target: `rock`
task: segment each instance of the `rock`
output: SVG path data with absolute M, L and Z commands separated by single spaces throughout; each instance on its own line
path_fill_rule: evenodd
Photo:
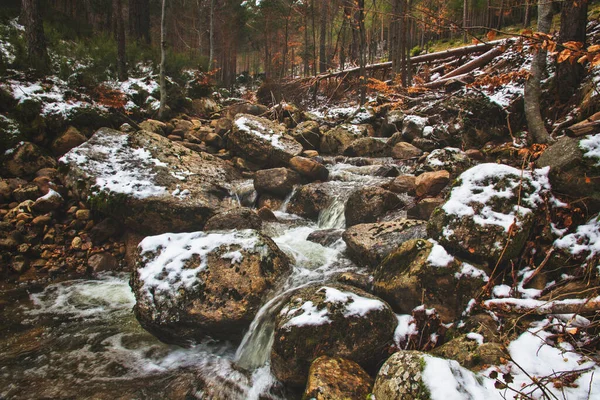
M 319 156 L 319 155 L 318 151 L 314 150 L 306 150 L 301 153 L 301 154 L 303 157 L 310 158 L 314 158 Z
M 379 187 L 364 187 L 353 192 L 348 199 L 344 211 L 347 227 L 362 223 L 375 222 L 387 212 L 401 207 L 403 204 L 396 194 Z
M 254 175 L 254 188 L 259 194 L 266 193 L 272 194 L 283 198 L 293 191 L 294 186 L 300 184 L 302 180 L 300 175 L 296 172 L 287 168 L 274 168 L 272 169 L 259 170 Z
M 343 234 L 343 239 L 348 247 L 347 248 L 350 257 L 360 265 L 365 265 L 374 268 L 379 265 L 382 261 L 403 243 L 408 240 L 426 237 L 426 223 L 422 221 L 404 219 L 388 222 L 361 224 L 355 225 L 347 229 Z
M 386 346 L 390 341 L 397 322 L 395 316 L 387 304 L 379 299 L 359 289 L 343 285 L 327 285 L 320 284 L 309 286 L 296 291 L 277 316 L 275 333 L 271 356 L 271 371 L 281 382 L 300 387 L 305 384 L 311 362 L 316 358 L 322 355 L 341 357 L 354 361 L 366 368 L 372 367 L 378 363 L 385 354 Z
M 4 180 L 0 180 L 0 202 L 5 202 L 10 200 L 12 195 L 12 191 L 9 184 L 5 181 Z
M 343 272 L 336 277 L 336 281 L 343 284 L 359 288 L 367 292 L 372 293 L 372 276 L 364 274 L 353 272 Z
M 342 237 L 343 230 L 337 229 L 326 229 L 322 230 L 312 231 L 305 240 L 317 243 L 325 247 L 330 247 L 339 241 Z
M 437 171 L 444 170 L 449 171 L 453 177 L 456 176 L 472 166 L 472 161 L 462 150 L 455 148 L 448 147 L 441 149 L 437 149 L 431 152 L 426 158 L 423 164 L 418 171 L 419 172 Z
M 32 224 L 36 226 L 45 226 L 49 224 L 51 222 L 52 218 L 51 216 L 46 214 L 47 215 L 43 215 L 36 217 L 32 220 Z
M 470 300 L 475 297 L 487 280 L 486 272 L 469 264 L 463 263 L 448 254 L 443 247 L 433 242 L 421 239 L 413 239 L 403 243 L 384 260 L 377 268 L 374 274 L 374 292 L 388 302 L 397 313 L 408 314 L 416 307 L 424 303 L 427 308 L 435 308 L 443 322 L 451 322 L 461 315 Z
M 477 161 L 481 161 L 485 160 L 485 156 L 480 150 L 476 149 L 469 149 L 465 151 L 465 154 L 471 159 Z
M 440 147 L 439 143 L 431 139 L 423 138 L 414 138 L 416 139 L 412 140 L 411 144 L 424 152 L 430 152 Z
M 401 175 L 396 177 L 392 182 L 388 184 L 387 189 L 395 193 L 401 194 L 405 193 L 409 195 L 414 195 L 416 191 L 416 177 L 412 175 Z
M 321 138 L 320 149 L 322 153 L 335 155 L 342 154 L 353 141 L 366 135 L 356 129 L 354 129 L 352 125 L 340 125 L 324 133 Z
M 45 154 L 43 150 L 35 144 L 27 142 L 23 142 L 12 152 L 7 155 L 4 161 L 3 168 L 8 176 L 21 177 L 26 177 L 34 175 L 39 170 L 45 168 L 54 168 L 57 164 L 54 158 Z
M 115 218 L 130 228 L 146 234 L 166 232 L 191 231 L 202 228 L 207 220 L 217 212 L 232 207 L 234 202 L 231 198 L 231 181 L 240 177 L 229 163 L 205 153 L 196 153 L 161 136 L 144 131 L 129 135 L 112 129 L 101 128 L 86 143 L 72 150 L 61 159 L 62 167 L 68 170 L 65 176 L 65 184 L 78 198 L 85 199 L 92 208 Z M 114 180 L 115 175 L 119 176 L 119 181 Z
M 393 146 L 391 151 L 391 155 L 394 159 L 401 160 L 405 160 L 415 158 L 417 158 L 421 156 L 423 152 L 421 150 L 407 142 L 399 142 Z
M 438 358 L 416 351 L 401 351 L 394 354 L 384 363 L 376 377 L 373 389 L 373 394 L 377 400 L 427 400 L 448 398 L 457 399 L 490 399 L 498 397 L 498 391 L 494 388 L 493 383 L 483 376 L 474 373 L 461 367 L 456 361 Z
M 431 172 L 426 172 L 417 176 L 415 181 L 416 189 L 416 194 L 418 197 L 429 196 L 436 196 L 447 186 L 450 181 L 450 172 L 443 170 Z
M 269 110 L 269 108 L 261 104 L 241 103 L 230 106 L 226 111 L 226 115 L 232 120 L 239 114 L 247 114 L 255 116 L 263 116 L 267 114 Z
M 91 217 L 91 211 L 86 209 L 80 209 L 75 212 L 75 218 L 78 220 L 86 221 L 90 219 Z
M 292 196 L 288 205 L 288 212 L 307 218 L 314 219 L 318 219 L 319 213 L 327 207 L 332 197 L 328 186 L 322 184 L 314 183 L 301 186 Z
M 95 273 L 109 271 L 113 271 L 118 270 L 119 266 L 118 262 L 114 256 L 106 252 L 102 252 L 91 255 L 88 259 L 87 264 L 91 271 Z
M 261 207 L 257 212 L 258 215 L 262 221 L 269 222 L 277 222 L 278 220 L 272 210 L 266 207 Z
M 233 129 L 228 138 L 228 148 L 233 151 L 241 157 L 245 158 L 261 166 L 286 166 L 291 158 L 300 154 L 303 150 L 302 145 L 292 138 L 288 136 L 284 135 L 285 131 L 281 126 L 267 119 L 246 114 L 238 114 L 234 120 Z
M 477 262 L 486 261 L 494 266 L 501 258 L 505 261 L 518 256 L 523 248 L 532 227 L 534 216 L 540 206 L 544 204 L 542 195 L 550 191 L 547 174 L 547 170 L 523 171 L 506 165 L 489 163 L 476 166 L 460 175 L 445 204 L 434 211 L 429 221 L 428 233 L 441 244 L 449 249 Z
M 163 122 L 156 120 L 149 119 L 140 123 L 139 125 L 142 130 L 148 131 L 162 136 L 166 136 L 167 134 L 167 124 Z
M 291 168 L 306 178 L 313 181 L 317 180 L 320 181 L 327 181 L 329 174 L 329 170 L 321 163 L 313 159 L 297 156 L 289 159 L 289 167 Z
M 63 197 L 57 192 L 51 189 L 50 189 L 47 194 L 35 200 L 31 207 L 36 213 L 46 213 L 57 209 L 63 205 L 64 201 Z
M 197 98 L 192 100 L 192 110 L 195 115 L 203 117 L 208 117 L 215 113 L 219 112 L 220 108 L 218 104 L 214 99 L 207 97 Z
M 397 177 L 400 173 L 397 167 L 393 165 L 386 164 L 379 167 L 373 174 L 374 176 L 385 177 Z
M 431 216 L 437 207 L 439 207 L 446 201 L 442 198 L 436 197 L 429 198 L 425 198 L 420 200 L 413 206 L 407 210 L 407 217 L 427 221 Z
M 85 142 L 88 139 L 83 135 L 81 134 L 77 128 L 71 126 L 53 141 L 51 145 L 51 149 L 55 155 L 60 156 L 64 154 L 73 148 L 78 146 Z
M 34 200 L 38 198 L 41 194 L 41 192 L 38 186 L 34 184 L 28 184 L 14 190 L 12 194 L 15 200 L 20 203 L 27 200 Z
M 284 202 L 284 199 L 268 194 L 262 194 L 258 199 L 257 206 L 260 208 L 267 208 L 274 211 L 279 210 L 282 206 Z
M 233 123 L 231 119 L 225 118 L 220 118 L 217 122 L 215 128 L 215 133 L 221 136 L 225 135 L 226 134 L 231 131 L 233 127 Z
M 308 379 L 303 398 L 307 399 L 324 400 L 365 400 L 371 391 L 373 380 L 356 362 L 341 358 L 333 358 L 325 356 L 321 356 L 312 362 L 309 370 Z
M 290 265 L 287 257 L 271 239 L 253 230 L 211 233 L 198 232 L 175 234 L 170 233 L 146 238 L 140 243 L 136 267 L 132 276 L 131 285 L 136 298 L 135 314 L 143 327 L 166 343 L 187 344 L 200 340 L 207 335 L 223 340 L 240 339 L 269 294 L 290 273 Z
M 83 244 L 83 240 L 80 238 L 82 237 L 75 236 L 71 242 L 71 248 L 76 249 L 81 249 L 81 248 Z
M 306 121 L 297 125 L 297 127 L 292 131 L 291 136 L 302 145 L 305 150 L 318 150 L 320 146 L 321 136 L 320 128 L 318 123 L 314 121 Z
M 402 136 L 406 141 L 411 142 L 416 138 L 422 137 L 424 128 L 427 124 L 427 118 L 422 117 L 414 115 L 405 115 L 403 119 L 402 128 Z
M 598 158 L 590 155 L 594 154 L 589 150 L 600 135 L 589 135 L 583 138 L 572 138 L 564 136 L 548 148 L 536 162 L 536 168 L 550 167 L 549 177 L 553 190 L 575 199 L 581 199 L 587 207 L 590 214 L 600 211 L 600 165 Z M 591 156 L 583 156 L 588 154 Z
M 89 233 L 91 238 L 94 243 L 102 243 L 109 239 L 109 238 L 118 236 L 121 232 L 123 227 L 115 219 L 111 218 L 105 218 L 97 224 L 91 229 Z
M 389 157 L 391 153 L 390 149 L 386 143 L 386 141 L 380 138 L 368 137 L 353 140 L 350 144 L 344 151 L 344 155 L 352 157 Z
M 440 357 L 457 361 L 463 367 L 471 369 L 481 368 L 485 365 L 498 365 L 502 364 L 501 358 L 507 357 L 501 344 L 497 343 L 478 343 L 479 336 L 469 335 L 462 335 L 434 349 L 430 354 Z
M 260 230 L 262 225 L 262 221 L 257 213 L 253 209 L 240 207 L 241 208 L 235 208 L 216 214 L 207 221 L 205 228 L 206 231 L 217 230 L 230 230 L 235 229 L 239 230 L 248 229 Z
M 177 135 L 168 135 L 167 138 L 172 141 L 178 141 L 176 142 L 182 141 L 182 137 L 181 137 Z
M 402 128 L 402 124 L 405 115 L 403 111 L 399 110 L 390 110 L 387 114 L 385 119 L 381 127 L 380 132 L 380 136 L 385 137 L 390 137 L 396 133 L 401 132 Z

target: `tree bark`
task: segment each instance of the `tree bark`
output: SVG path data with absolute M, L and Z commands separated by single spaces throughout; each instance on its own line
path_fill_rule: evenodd
M 41 75 L 48 73 L 50 69 L 50 60 L 47 52 L 46 41 L 40 9 L 39 0 L 22 0 L 22 14 L 24 18 L 27 47 L 27 58 L 29 66 Z
M 468 42 L 467 28 L 468 10 L 468 0 L 463 0 L 463 42 L 466 43 Z
M 129 0 L 129 32 L 130 36 L 147 44 L 150 44 L 151 39 L 150 34 L 150 25 L 149 0 Z
M 328 4 L 328 0 L 321 0 L 320 30 L 319 53 L 319 72 L 323 73 L 327 71 L 327 57 L 326 50 L 327 24 Z
M 211 0 L 210 6 L 209 17 L 209 56 L 208 71 L 211 71 L 214 67 L 214 16 L 215 0 Z
M 560 31 L 558 41 L 560 44 L 571 41 L 586 43 L 586 33 L 588 2 L 587 0 L 565 0 L 562 6 Z M 585 74 L 585 70 L 583 66 L 577 62 L 571 62 L 568 60 L 557 65 L 555 81 L 555 86 L 559 99 L 563 103 L 567 103 L 577 89 Z
M 160 97 L 159 118 L 161 119 L 165 117 L 167 103 L 166 75 L 165 77 L 166 51 L 166 0 L 162 0 L 161 19 L 161 50 L 160 73 Z
M 531 138 L 535 143 L 550 143 L 552 139 L 545 126 L 541 111 L 540 103 L 541 99 L 541 78 L 546 68 L 546 64 L 547 50 L 540 48 L 533 58 L 530 70 L 530 76 L 525 85 L 524 100 L 525 115 Z M 553 14 L 552 7 L 552 2 L 545 0 L 538 0 L 538 31 L 544 33 L 549 33 L 551 27 Z
M 359 44 L 359 55 L 360 73 L 359 71 L 360 79 L 360 95 L 359 104 L 362 106 L 366 101 L 366 85 L 367 81 L 365 68 L 366 64 L 365 43 L 366 45 L 365 29 L 364 18 L 365 20 L 364 9 L 364 0 L 356 0 L 359 8 L 358 13 L 358 22 Z
M 125 33 L 124 22 L 122 14 L 122 0 L 113 0 L 112 4 L 113 8 L 113 18 L 116 23 L 117 58 L 117 76 L 119 81 L 126 81 L 128 78 L 126 58 L 126 52 Z

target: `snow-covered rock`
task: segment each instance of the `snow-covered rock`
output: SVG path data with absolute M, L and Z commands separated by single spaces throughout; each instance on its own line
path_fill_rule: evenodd
M 61 168 L 66 169 L 65 184 L 78 196 L 87 201 L 96 209 L 122 221 L 129 227 L 147 233 L 154 234 L 172 231 L 190 231 L 202 229 L 207 219 L 219 211 L 232 206 L 230 181 L 238 178 L 237 172 L 227 163 L 211 155 L 192 151 L 159 135 L 143 131 L 129 134 L 102 127 L 86 143 L 71 150 L 60 159 Z

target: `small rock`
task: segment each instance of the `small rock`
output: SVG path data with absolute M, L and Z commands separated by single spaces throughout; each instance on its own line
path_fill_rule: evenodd
M 442 189 L 446 187 L 450 181 L 450 172 L 443 170 L 439 170 L 441 171 L 426 172 L 416 177 L 415 183 L 416 187 L 416 195 L 419 197 L 426 196 L 435 196 L 440 193 Z
M 83 135 L 82 135 L 78 129 L 72 126 L 71 125 L 68 129 L 59 136 L 52 142 L 51 146 L 52 152 L 58 156 L 63 155 L 69 151 L 73 148 L 78 146 L 85 142 L 88 139 Z
M 289 167 L 299 173 L 303 176 L 311 180 L 327 181 L 329 174 L 328 169 L 321 163 L 318 162 L 314 159 L 297 156 L 289 159 Z
M 54 168 L 57 164 L 54 158 L 45 154 L 41 148 L 33 143 L 25 142 L 18 147 L 4 162 L 4 168 L 10 176 L 29 176 L 34 174 L 40 169 L 48 167 Z
M 50 189 L 47 194 L 41 197 L 37 198 L 31 207 L 35 212 L 40 213 L 46 213 L 55 210 L 64 204 L 64 200 L 60 194 L 54 190 Z
M 8 201 L 11 197 L 12 190 L 7 182 L 3 180 L 0 180 L 0 201 L 3 202 Z
M 407 210 L 407 217 L 422 220 L 429 220 L 429 219 L 437 207 L 441 206 L 445 201 L 443 198 L 435 197 L 425 198 L 419 201 L 412 207 Z
M 257 203 L 259 208 L 267 208 L 271 210 L 279 210 L 283 204 L 284 200 L 278 197 L 268 194 L 262 194 L 258 199 L 258 203 Z
M 405 142 L 400 142 L 394 145 L 392 149 L 391 154 L 394 159 L 403 160 L 411 159 L 413 158 L 417 158 L 422 155 L 423 151 L 409 143 Z
M 39 226 L 43 226 L 47 225 L 51 222 L 52 218 L 51 216 L 46 214 L 47 215 L 42 215 L 34 218 L 32 222 L 33 225 Z
M 400 175 L 393 180 L 387 187 L 387 189 L 393 192 L 398 194 L 405 193 L 409 195 L 414 195 L 416 191 L 416 177 L 412 175 Z
M 27 200 L 34 200 L 38 198 L 41 194 L 40 190 L 37 185 L 33 184 L 29 184 L 23 187 L 15 189 L 12 194 L 15 200 L 20 203 Z
M 77 236 L 71 241 L 71 248 L 76 249 L 81 249 L 83 242 L 81 238 Z
M 90 219 L 91 215 L 91 211 L 87 209 L 80 209 L 76 211 L 75 216 L 77 220 L 81 220 L 86 221 Z
M 276 196 L 283 197 L 292 192 L 294 186 L 300 183 L 301 179 L 300 175 L 296 172 L 286 168 L 274 168 L 272 169 L 268 169 L 257 171 L 254 176 L 254 187 L 259 194 L 266 193 L 272 194 Z
M 261 207 L 257 212 L 258 216 L 260 217 L 262 221 L 269 222 L 277 222 L 278 220 L 272 210 L 266 207 Z
M 323 230 L 318 230 L 313 232 L 309 234 L 306 240 L 317 243 L 325 247 L 329 247 L 340 240 L 344 231 L 339 229 L 325 229 Z

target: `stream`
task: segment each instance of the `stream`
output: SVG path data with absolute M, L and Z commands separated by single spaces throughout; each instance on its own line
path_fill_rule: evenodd
M 311 283 L 330 281 L 337 273 L 359 269 L 344 255 L 345 245 L 341 239 L 328 248 L 305 239 L 315 230 L 345 227 L 344 205 L 350 193 L 358 187 L 386 182 L 392 179 L 373 176 L 382 163 L 392 163 L 387 159 L 376 159 L 377 165 L 356 166 L 345 163 L 330 165 L 330 182 L 336 195 L 331 203 L 319 216 L 317 223 L 286 213 L 287 201 L 276 214 L 280 222 L 265 223 L 264 230 L 283 251 L 294 257 L 293 273 L 260 310 L 240 344 L 208 340 L 189 348 L 164 344 L 140 327 L 132 311 L 135 299 L 129 285 L 129 274 L 103 274 L 94 279 L 82 279 L 55 283 L 40 289 L 0 288 L 0 395 L 0 399 L 83 398 L 105 399 L 126 398 L 160 399 L 171 398 L 184 398 L 186 393 L 192 393 L 194 398 L 251 399 L 281 399 L 294 398 L 299 394 L 286 392 L 270 373 L 269 360 L 276 315 L 282 305 L 296 289 Z M 253 203 L 256 199 L 251 180 L 237 184 L 237 196 L 241 203 Z

